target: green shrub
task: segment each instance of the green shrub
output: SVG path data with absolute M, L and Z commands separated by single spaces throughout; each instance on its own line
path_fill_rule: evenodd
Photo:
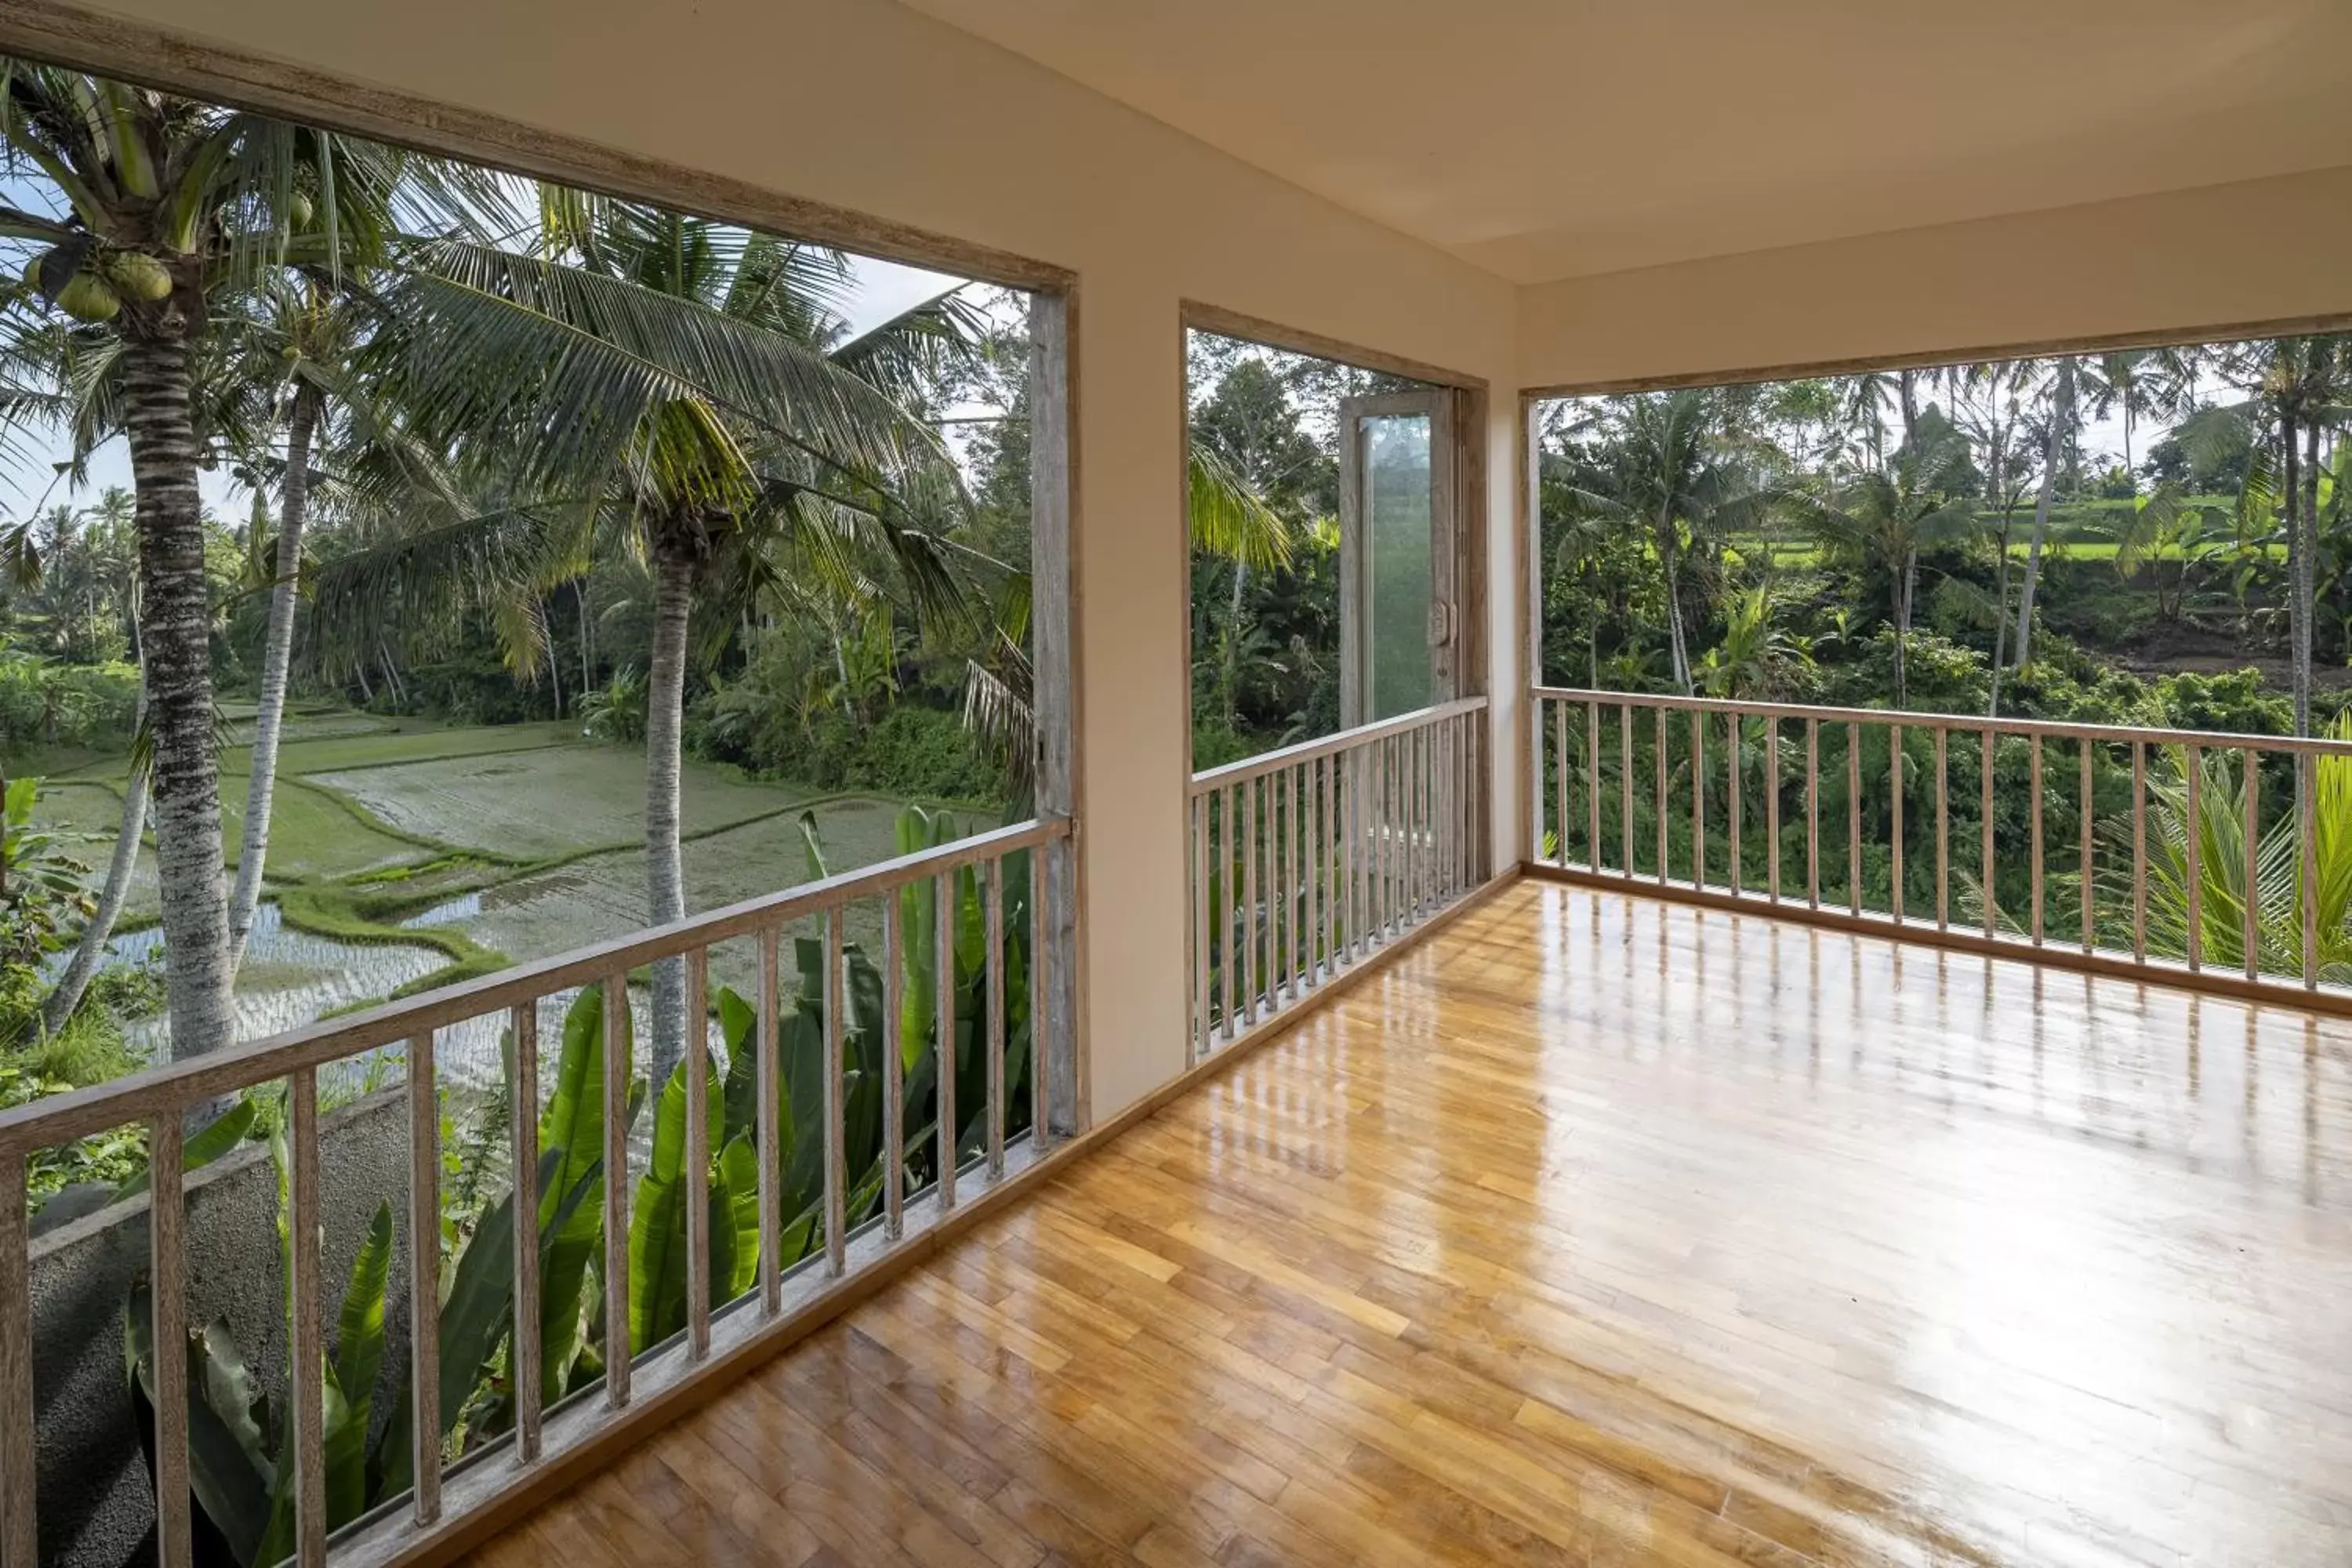
M 896 703 L 872 724 L 859 724 L 830 710 L 812 715 L 804 723 L 793 714 L 763 706 L 759 689 L 747 685 L 721 689 L 698 706 L 688 726 L 688 743 L 701 756 L 824 790 L 867 789 L 892 795 L 957 800 L 997 800 L 1008 793 L 1004 773 L 966 730 L 958 713 L 906 701 Z
M 0 655 L 0 744 L 16 747 L 39 744 L 84 746 L 129 739 L 133 728 L 140 679 L 136 667 L 129 664 L 65 665 L 24 654 Z

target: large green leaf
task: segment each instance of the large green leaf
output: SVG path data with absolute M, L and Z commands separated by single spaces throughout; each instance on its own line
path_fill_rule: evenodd
M 657 1107 L 648 1168 L 636 1191 L 631 1215 L 629 1291 L 629 1341 L 633 1352 L 643 1352 L 685 1326 L 688 1268 L 685 1221 L 688 1185 L 686 1176 L 688 1058 L 680 1062 L 664 1089 Z M 706 1055 L 702 1064 L 708 1087 L 706 1111 L 707 1146 L 716 1148 L 720 1141 L 719 1120 L 723 1111 L 723 1093 Z
M 240 1560 L 250 1561 L 268 1525 L 272 1468 L 255 1417 L 257 1397 L 249 1372 L 223 1323 L 191 1339 L 186 1366 L 190 1489 L 198 1506 Z M 152 1330 L 152 1299 L 143 1279 L 131 1291 L 126 1312 L 126 1352 L 136 1418 L 143 1434 L 152 1430 L 154 1393 Z M 215 1349 L 226 1358 L 215 1362 Z
M 194 1172 L 244 1142 L 251 1133 L 260 1109 L 250 1097 L 242 1099 L 184 1143 L 183 1172 Z M 122 1184 L 114 1195 L 117 1201 L 148 1191 L 151 1173 L 144 1169 Z
M 383 1354 L 386 1293 L 394 1239 L 394 1217 L 388 1202 L 380 1205 L 355 1259 L 339 1311 L 334 1374 L 362 1430 L 368 1423 L 370 1404 Z
M 592 1167 L 601 1172 L 604 1127 L 603 1109 L 604 1010 L 601 988 L 590 987 L 582 992 L 568 1011 L 555 1093 L 541 1123 L 541 1147 L 565 1152 L 553 1188 L 541 1198 L 542 1234 L 546 1234 L 549 1204 L 562 1204 Z M 599 1180 L 560 1230 L 545 1257 L 542 1271 L 542 1389 L 550 1404 L 562 1396 L 584 1339 L 582 1294 L 590 1264 L 602 1249 L 602 1187 Z M 631 1120 L 638 1098 L 633 1085 Z M 625 1019 L 624 1040 L 628 1041 L 630 1026 Z

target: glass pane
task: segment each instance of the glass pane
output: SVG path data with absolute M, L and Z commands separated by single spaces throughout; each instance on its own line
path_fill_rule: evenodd
M 1426 414 L 1365 416 L 1359 421 L 1364 466 L 1361 491 L 1367 528 L 1364 647 L 1368 654 L 1365 719 L 1375 721 L 1429 705 L 1433 685 L 1428 630 L 1433 594 L 1432 465 L 1430 421 Z

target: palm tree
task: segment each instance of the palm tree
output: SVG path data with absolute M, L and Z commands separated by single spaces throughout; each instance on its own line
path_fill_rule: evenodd
M 1885 468 L 1854 476 L 1822 500 L 1794 500 L 1790 502 L 1822 542 L 1826 553 L 1887 574 L 1892 623 L 1895 628 L 1895 705 L 1903 708 L 1907 697 L 1906 651 L 1912 626 L 1920 552 L 1964 534 L 1973 524 L 1975 503 L 1956 494 L 1970 464 L 1968 444 L 1938 421 L 1943 436 L 1922 449 L 1906 446 Z
M 2063 356 L 2055 361 L 2047 387 L 2046 423 L 2041 476 L 2017 615 L 2013 666 L 2021 668 L 2030 661 L 2032 625 L 2043 550 L 2060 469 L 2065 453 L 2076 438 L 2079 413 L 2076 388 L 2078 363 L 2073 356 Z
M 232 1038 L 231 971 L 210 665 L 211 618 L 198 472 L 205 453 L 205 374 L 223 361 L 232 300 L 292 260 L 331 258 L 345 235 L 383 231 L 409 163 L 403 154 L 362 142 L 52 67 L 0 60 L 0 134 L 7 143 L 5 172 L 47 192 L 59 216 L 0 205 L 0 237 L 37 247 L 14 297 L 47 307 L 59 368 L 74 364 L 72 410 L 54 421 L 72 426 L 77 464 L 100 439 L 119 430 L 131 447 L 139 550 L 138 639 L 146 681 L 172 1055 L 184 1059 Z
M 1785 490 L 1759 483 L 1712 438 L 1710 395 L 1697 389 L 1613 398 L 1570 427 L 1571 446 L 1562 493 L 1569 511 L 1646 530 L 1664 576 L 1673 679 L 1685 696 L 1694 692 L 1684 593 L 1690 574 L 1685 561 L 1695 540 L 1758 521 Z
M 517 672 L 529 673 L 543 650 L 541 601 L 603 549 L 643 561 L 653 578 L 654 616 L 647 682 L 646 832 L 648 920 L 666 924 L 686 914 L 680 837 L 681 734 L 690 626 L 698 605 L 718 627 L 775 584 L 782 559 L 855 596 L 872 592 L 871 560 L 887 557 L 922 615 L 970 616 L 972 557 L 944 536 L 961 497 L 937 434 L 901 402 L 971 340 L 971 315 L 952 295 L 930 300 L 856 338 L 839 326 L 852 277 L 839 254 L 631 203 L 546 187 L 540 245 L 532 253 L 453 238 L 414 247 L 387 295 L 391 321 L 363 356 L 380 391 L 427 447 L 450 451 L 490 506 L 347 557 L 319 574 L 315 613 L 345 627 L 348 645 L 416 641 L 469 606 L 491 609 Z M 682 966 L 666 963 L 655 969 L 653 1068 L 663 1082 L 687 1041 Z
M 2242 535 L 2274 514 L 2282 525 L 2288 557 L 2291 679 L 2297 734 L 2311 733 L 2314 582 L 2323 436 L 2352 421 L 2352 346 L 2338 336 L 2248 341 L 2219 349 L 2212 361 L 2222 379 L 2243 395 L 2241 401 L 2200 410 L 2181 425 L 2181 436 L 2194 453 L 2214 453 L 2228 446 L 2241 447 L 2249 457 L 2236 507 Z
M 367 270 L 385 257 L 381 244 L 348 245 L 327 263 L 289 266 L 280 276 L 262 279 L 245 303 L 244 352 L 234 370 L 238 389 L 266 408 L 252 423 L 262 449 L 248 454 L 240 469 L 256 489 L 256 552 L 268 557 L 260 573 L 269 593 L 238 864 L 229 900 L 231 965 L 240 963 L 258 906 L 270 838 L 275 780 L 300 595 L 306 532 L 323 478 L 346 513 L 447 514 L 457 503 L 435 457 L 415 447 L 352 373 L 352 362 L 375 323 Z M 260 536 L 267 521 L 258 508 L 274 473 L 279 505 L 274 541 Z M 322 475 L 318 468 L 321 451 L 341 437 L 336 468 Z M 282 432 L 282 457 L 273 450 Z

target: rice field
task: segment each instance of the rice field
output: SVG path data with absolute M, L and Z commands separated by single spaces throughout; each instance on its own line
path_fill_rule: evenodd
M 236 988 L 240 1036 L 254 1038 L 426 983 L 457 958 L 482 966 L 541 958 L 625 934 L 646 924 L 643 754 L 635 748 L 592 743 L 569 723 L 458 728 L 331 710 L 289 715 L 273 809 L 265 910 Z M 811 792 L 690 761 L 685 766 L 682 805 L 688 908 L 713 909 L 800 883 L 812 874 L 799 818 L 813 816 L 830 870 L 850 869 L 893 855 L 898 802 L 867 797 L 812 798 Z M 124 758 L 62 769 L 44 781 L 36 816 L 63 836 L 97 886 L 119 831 Z M 150 962 L 161 947 L 151 837 L 111 950 L 120 963 Z M 232 712 L 221 775 L 226 849 L 234 867 L 247 789 L 250 717 Z M 714 952 L 713 983 L 751 987 L 754 961 L 750 951 Z M 850 940 L 878 941 L 879 908 L 852 912 Z

